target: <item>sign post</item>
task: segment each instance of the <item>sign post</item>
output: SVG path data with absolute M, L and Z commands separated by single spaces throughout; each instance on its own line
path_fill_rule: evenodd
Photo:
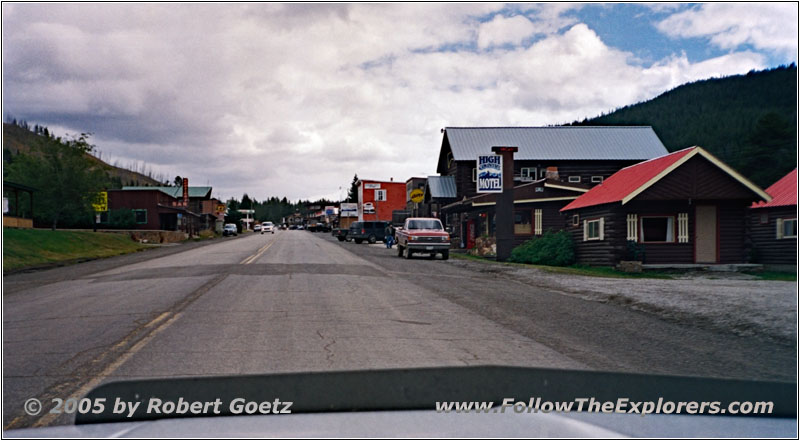
M 501 165 L 502 177 L 500 184 L 501 188 L 497 197 L 496 209 L 495 213 L 496 219 L 496 239 L 497 261 L 505 261 L 510 257 L 514 244 L 514 215 L 513 211 L 514 201 L 513 193 L 514 153 L 518 151 L 518 147 L 502 146 L 493 146 L 492 151 L 499 154 L 502 159 Z M 480 185 L 480 171 L 478 176 Z

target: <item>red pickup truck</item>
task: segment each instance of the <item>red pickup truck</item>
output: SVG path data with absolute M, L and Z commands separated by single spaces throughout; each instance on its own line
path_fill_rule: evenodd
M 449 235 L 444 229 L 439 219 L 433 218 L 407 218 L 402 228 L 397 229 L 395 236 L 397 244 L 398 257 L 410 258 L 414 253 L 424 254 L 428 254 L 432 257 L 440 253 L 445 261 L 449 258 L 450 239 Z

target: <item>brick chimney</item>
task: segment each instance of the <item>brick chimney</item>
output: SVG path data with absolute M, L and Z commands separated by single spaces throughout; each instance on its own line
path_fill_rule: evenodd
M 183 204 L 184 206 L 188 206 L 189 200 L 188 178 L 183 178 Z
M 558 167 L 547 167 L 545 177 L 546 179 L 559 180 L 559 176 Z

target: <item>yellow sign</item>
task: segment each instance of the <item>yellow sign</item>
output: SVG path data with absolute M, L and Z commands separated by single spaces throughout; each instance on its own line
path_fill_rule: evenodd
M 103 191 L 98 193 L 97 194 L 92 204 L 95 212 L 103 212 L 108 211 L 108 196 L 107 192 Z
M 424 191 L 418 188 L 419 189 L 415 189 L 410 192 L 410 197 L 411 201 L 415 203 L 419 203 L 423 201 L 424 199 Z
M 226 211 L 226 205 L 224 204 L 217 204 L 216 207 L 216 212 L 218 213 L 222 213 Z

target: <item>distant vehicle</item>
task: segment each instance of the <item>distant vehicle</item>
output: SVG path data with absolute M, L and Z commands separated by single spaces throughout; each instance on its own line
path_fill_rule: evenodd
M 268 233 L 274 234 L 275 230 L 275 227 L 273 223 L 268 221 L 269 222 L 264 222 L 261 226 L 261 234 Z
M 288 227 L 289 230 L 296 230 L 298 229 L 297 225 L 295 225 L 293 224 Z
M 339 224 L 338 228 L 332 228 L 331 234 L 335 237 L 340 241 L 346 241 L 349 230 L 350 226 L 355 222 L 355 218 L 351 217 L 343 217 L 339 219 Z
M 260 224 L 256 224 L 253 229 L 255 233 L 256 232 L 260 232 L 262 229 L 262 225 Z
M 223 229 L 223 236 L 237 236 L 238 232 L 237 231 L 237 226 L 234 224 L 226 224 Z
M 357 222 L 353 224 L 348 232 L 349 237 L 358 244 L 362 243 L 365 240 L 372 244 L 376 243 L 379 240 L 384 243 L 385 239 L 385 230 L 389 223 L 385 221 L 366 221 L 362 222 Z
M 305 227 L 302 225 L 298 225 L 296 229 L 299 230 L 305 230 Z
M 415 253 L 426 253 L 433 257 L 437 254 L 441 254 L 444 261 L 449 258 L 450 238 L 449 234 L 445 231 L 439 219 L 435 218 L 407 218 L 402 229 L 398 229 L 396 233 L 396 240 L 398 252 L 398 257 L 404 257 L 408 259 Z

